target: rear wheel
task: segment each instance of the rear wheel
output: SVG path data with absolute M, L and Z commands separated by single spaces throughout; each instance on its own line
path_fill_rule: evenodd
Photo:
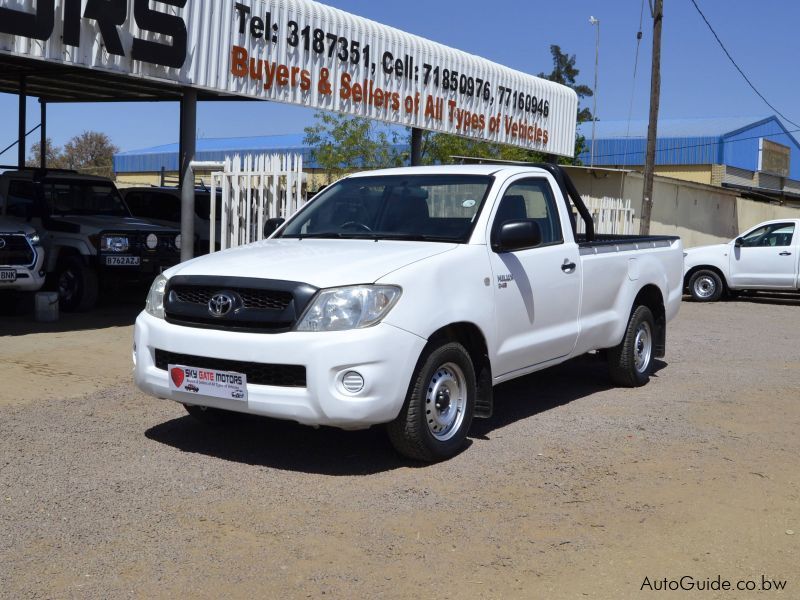
M 616 384 L 626 387 L 638 387 L 646 384 L 652 371 L 655 336 L 655 327 L 653 315 L 649 308 L 645 306 L 638 306 L 632 313 L 622 342 L 617 346 L 608 350 L 608 360 L 610 377 Z
M 387 426 L 389 437 L 396 450 L 409 458 L 430 462 L 444 460 L 457 454 L 463 448 L 473 416 L 476 397 L 476 384 L 474 368 L 468 353 L 462 345 L 454 342 L 442 345 L 430 351 L 415 371 L 406 400 L 399 416 Z
M 715 271 L 705 269 L 695 272 L 690 279 L 689 286 L 689 290 L 692 297 L 695 301 L 702 302 L 709 302 L 718 301 L 721 297 L 724 290 L 724 286 L 721 277 Z
M 84 264 L 80 257 L 73 256 L 66 258 L 59 263 L 56 276 L 57 288 L 59 296 L 60 308 L 67 312 L 88 310 L 96 304 L 98 296 L 98 280 L 96 272 Z

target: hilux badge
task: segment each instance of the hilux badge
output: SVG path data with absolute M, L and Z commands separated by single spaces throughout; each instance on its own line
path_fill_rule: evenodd
M 222 317 L 228 314 L 233 307 L 234 301 L 233 297 L 228 294 L 222 293 L 213 296 L 208 304 L 209 312 L 213 317 Z

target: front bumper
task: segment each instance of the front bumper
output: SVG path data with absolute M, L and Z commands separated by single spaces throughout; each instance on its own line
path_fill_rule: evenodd
M 39 247 L 36 253 L 36 259 L 34 265 L 26 267 L 20 266 L 13 266 L 0 265 L 1 269 L 12 269 L 16 271 L 16 280 L 13 282 L 0 282 L 0 291 L 12 291 L 34 292 L 39 290 L 45 284 L 44 261 L 44 254 Z
M 342 332 L 261 334 L 222 331 L 174 325 L 143 312 L 137 318 L 134 337 L 134 379 L 137 386 L 150 395 L 180 402 L 294 421 L 307 425 L 325 425 L 348 429 L 360 429 L 393 420 L 400 413 L 417 360 L 426 343 L 424 339 L 385 323 L 366 329 Z M 301 365 L 306 369 L 306 388 L 247 384 L 247 401 L 227 400 L 170 390 L 168 372 L 155 367 L 155 349 L 174 353 L 258 363 Z M 349 371 L 359 372 L 365 380 L 364 388 L 354 395 L 342 387 L 342 377 Z

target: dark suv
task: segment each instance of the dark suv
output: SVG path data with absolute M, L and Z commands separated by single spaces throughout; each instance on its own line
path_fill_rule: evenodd
M 180 230 L 132 216 L 113 182 L 105 178 L 82 175 L 73 171 L 51 170 L 6 171 L 0 175 L 0 214 L 29 223 L 39 233 L 46 258 L 45 269 L 53 285 L 57 286 L 62 309 L 66 311 L 89 309 L 96 303 L 100 284 L 115 286 L 124 282 L 149 282 L 161 271 L 180 262 Z

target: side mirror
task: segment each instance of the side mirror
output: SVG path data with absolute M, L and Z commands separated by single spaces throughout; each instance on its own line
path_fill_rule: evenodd
M 743 246 L 744 244 L 744 242 L 742 238 L 740 237 L 738 238 L 736 238 L 734 243 L 735 247 L 739 248 Z
M 492 250 L 498 253 L 507 252 L 531 248 L 541 245 L 542 241 L 542 234 L 539 225 L 536 221 L 528 220 L 515 220 L 505 222 L 493 237 L 492 244 Z
M 270 218 L 265 222 L 264 229 L 264 237 L 267 238 L 273 234 L 285 222 L 285 218 Z

